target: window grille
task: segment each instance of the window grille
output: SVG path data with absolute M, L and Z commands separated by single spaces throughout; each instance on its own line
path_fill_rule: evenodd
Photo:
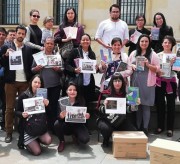
M 143 14 L 145 15 L 146 4 L 146 0 L 118 0 L 118 3 L 121 8 L 121 16 L 120 16 L 122 20 L 124 20 L 129 25 L 135 25 L 135 19 L 136 15 Z
M 54 0 L 54 24 L 58 25 L 63 21 L 64 15 L 66 8 L 71 7 L 75 8 L 77 16 L 78 18 L 78 0 Z
M 19 10 L 20 6 L 20 0 L 0 0 L 0 24 L 6 25 L 10 25 L 17 24 L 19 23 L 20 9 Z

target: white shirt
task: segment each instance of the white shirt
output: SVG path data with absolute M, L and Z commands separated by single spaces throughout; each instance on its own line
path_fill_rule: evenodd
M 83 85 L 85 86 L 89 85 L 90 81 L 91 74 L 89 73 L 83 73 Z M 88 54 L 88 52 L 83 51 L 83 58 L 85 59 L 89 59 Z
M 130 40 L 129 39 L 129 32 L 128 28 L 127 23 L 119 19 L 119 21 L 115 22 L 111 21 L 111 19 L 106 19 L 108 20 L 105 20 L 100 23 L 95 36 L 95 39 L 101 39 L 104 43 L 108 45 L 108 44 L 111 45 L 111 42 L 113 38 L 117 37 L 121 38 L 122 42 L 126 39 Z

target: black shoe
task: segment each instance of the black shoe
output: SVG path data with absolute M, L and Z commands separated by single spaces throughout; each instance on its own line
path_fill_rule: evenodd
M 179 138 L 175 141 L 180 142 L 180 138 Z
M 5 142 L 8 143 L 10 143 L 12 140 L 12 134 L 7 134 L 5 138 Z
M 168 130 L 167 133 L 167 137 L 172 137 L 173 135 L 173 131 L 172 130 Z
M 104 147 L 108 147 L 109 145 L 109 141 L 104 139 L 103 142 L 102 146 Z
M 154 131 L 154 134 L 160 134 L 164 131 L 162 129 L 158 128 Z
M 144 128 L 143 132 L 144 132 L 147 137 L 149 133 L 148 131 L 149 130 Z

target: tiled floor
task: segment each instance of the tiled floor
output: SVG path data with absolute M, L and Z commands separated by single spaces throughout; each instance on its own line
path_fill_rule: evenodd
M 84 146 L 78 146 L 73 144 L 71 140 L 71 137 L 66 137 L 66 145 L 65 149 L 62 153 L 58 153 L 57 150 L 57 146 L 58 142 L 57 138 L 53 135 L 53 143 L 48 147 L 43 147 L 43 153 L 39 156 L 35 157 L 31 155 L 25 150 L 19 150 L 17 147 L 17 140 L 18 136 L 17 132 L 13 133 L 13 142 L 7 145 L 4 141 L 5 133 L 4 131 L 0 131 L 0 164 L 12 164 L 10 163 L 17 164 L 26 164 L 30 163 L 37 164 L 52 164 L 50 163 L 57 164 L 55 163 L 62 164 L 97 164 L 108 164 L 112 163 L 114 164 L 118 163 L 125 164 L 148 164 L 150 163 L 149 158 L 149 154 L 148 145 L 147 147 L 147 151 L 148 157 L 145 159 L 126 159 L 114 158 L 112 154 L 112 146 L 111 146 L 107 148 L 102 148 L 101 144 L 102 143 L 97 141 L 97 131 L 92 131 L 92 134 L 91 139 L 88 145 Z M 172 140 L 177 140 L 180 136 L 180 130 L 176 130 L 173 137 L 171 138 L 167 138 L 165 134 L 157 135 L 150 134 L 148 140 L 148 144 L 155 140 L 156 138 L 160 138 Z M 102 138 L 99 139 L 102 140 Z

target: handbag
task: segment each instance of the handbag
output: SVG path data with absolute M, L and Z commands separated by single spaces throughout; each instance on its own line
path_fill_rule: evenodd
M 106 106 L 102 105 L 99 107 L 100 116 L 97 121 L 101 120 L 102 119 L 106 120 L 112 127 L 117 128 L 124 122 L 126 118 L 126 114 L 106 114 L 105 111 L 105 107 Z
M 67 59 L 73 48 L 73 43 L 71 39 L 70 41 L 63 43 L 61 47 L 60 45 L 60 53 L 63 58 L 63 59 Z
M 34 114 L 27 118 L 25 124 L 25 131 L 28 135 L 33 136 L 40 136 L 47 132 L 47 124 L 46 115 L 43 113 L 39 114 Z

